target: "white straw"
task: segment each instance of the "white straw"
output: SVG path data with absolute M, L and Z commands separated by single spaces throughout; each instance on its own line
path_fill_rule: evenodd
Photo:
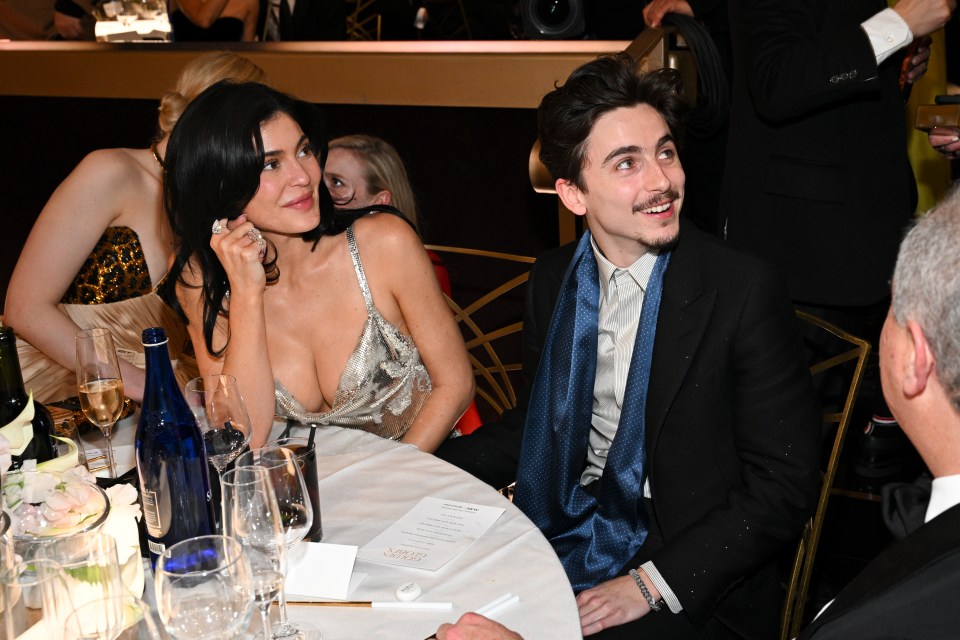
M 520 600 L 519 596 L 512 596 L 512 597 L 491 608 L 484 613 L 485 616 L 492 619 L 507 609 L 517 604 Z
M 476 613 L 483 615 L 487 615 L 487 612 L 493 608 L 498 606 L 503 603 L 507 601 L 513 597 L 513 593 L 506 593 L 490 602 L 475 610 L 475 614 Z

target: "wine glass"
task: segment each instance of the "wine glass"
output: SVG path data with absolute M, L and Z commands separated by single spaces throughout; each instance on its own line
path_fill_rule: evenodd
M 159 624 L 148 605 L 131 594 L 96 600 L 75 608 L 65 621 L 64 630 L 64 640 L 162 640 Z
M 100 428 L 105 438 L 109 478 L 116 478 L 116 471 L 111 441 L 111 430 L 121 415 L 124 405 L 124 397 L 123 384 L 113 339 L 109 331 L 102 328 L 94 328 L 79 332 L 76 336 L 77 372 L 78 394 L 82 410 L 88 421 Z
M 208 459 L 221 477 L 229 464 L 240 455 L 249 442 L 252 430 L 249 416 L 240 392 L 238 384 L 234 376 L 221 374 L 196 377 L 186 384 L 186 398 L 201 430 Z
M 262 639 L 267 640 L 273 637 L 269 617 L 270 606 L 281 590 L 286 569 L 285 541 L 280 510 L 267 468 L 253 466 L 234 468 L 222 476 L 223 502 L 223 533 L 242 543 L 250 561 L 254 597 L 261 615 Z
M 237 467 L 260 466 L 267 470 L 279 507 L 284 535 L 284 543 L 287 551 L 304 539 L 311 527 L 313 515 L 309 496 L 300 467 L 295 454 L 292 450 L 277 446 L 267 446 L 246 452 L 237 459 Z M 302 621 L 290 621 L 287 616 L 286 597 L 282 587 L 279 594 L 280 612 L 280 619 L 273 632 L 273 638 L 296 638 L 300 640 L 319 640 L 323 636 L 319 628 Z
M 249 562 L 241 544 L 232 538 L 216 535 L 189 538 L 166 549 L 157 559 L 155 582 L 158 611 L 163 625 L 168 633 L 177 640 L 193 640 L 197 638 L 216 640 L 234 639 L 248 625 L 254 603 Z

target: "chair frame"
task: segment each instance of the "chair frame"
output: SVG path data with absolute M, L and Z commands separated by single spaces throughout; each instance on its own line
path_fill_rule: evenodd
M 798 544 L 791 570 L 781 621 L 780 640 L 787 640 L 798 636 L 803 623 L 808 594 L 819 541 L 832 488 L 851 415 L 860 389 L 871 347 L 869 342 L 844 331 L 834 325 L 806 312 L 797 310 L 796 315 L 802 321 L 813 325 L 852 345 L 850 349 L 812 365 L 809 370 L 814 375 L 856 360 L 856 365 L 850 380 L 842 411 L 823 414 L 824 424 L 838 424 L 827 466 L 823 473 L 823 479 L 815 513 L 805 525 Z
M 476 394 L 483 399 L 499 414 L 516 406 L 517 396 L 508 374 L 522 370 L 522 363 L 504 363 L 493 344 L 495 340 L 520 332 L 523 326 L 522 320 L 485 331 L 473 318 L 473 314 L 495 301 L 505 294 L 526 283 L 529 278 L 529 269 L 527 271 L 506 281 L 464 307 L 445 295 L 448 306 L 453 310 L 458 324 L 465 329 L 465 342 L 475 378 L 486 383 L 485 386 L 477 385 Z M 439 253 L 466 255 L 531 265 L 536 261 L 533 257 L 476 249 L 435 245 L 425 245 L 426 249 Z M 478 349 L 491 361 L 489 365 L 484 364 L 473 352 Z
M 375 4 L 375 0 L 355 0 L 354 7 L 348 14 L 346 20 L 346 28 L 348 40 L 361 41 L 381 41 L 382 18 L 381 14 L 374 12 L 362 17 L 363 12 L 372 10 Z

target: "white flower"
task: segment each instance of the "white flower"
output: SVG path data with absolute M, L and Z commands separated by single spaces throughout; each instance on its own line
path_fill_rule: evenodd
M 0 434 L 0 474 L 8 470 L 12 462 L 12 458 L 10 450 L 9 441 L 6 437 Z
M 57 478 L 49 474 L 40 472 L 41 473 L 23 473 L 22 498 L 24 502 L 36 504 L 43 502 L 52 494 L 58 483 Z
M 136 489 L 131 485 L 123 483 L 107 488 L 106 492 L 110 500 L 110 512 L 101 532 L 115 538 L 117 545 L 118 559 L 121 565 L 125 564 L 132 555 L 139 554 L 139 535 L 135 522 L 140 519 L 141 513 Z

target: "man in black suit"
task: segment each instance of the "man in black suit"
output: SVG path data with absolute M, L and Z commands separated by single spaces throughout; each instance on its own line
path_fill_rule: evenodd
M 928 34 L 944 26 L 956 0 L 899 0 L 892 9 L 882 0 L 728 0 L 734 69 L 726 163 L 720 202 L 728 242 L 777 266 L 786 278 L 791 298 L 801 308 L 875 344 L 890 300 L 888 284 L 902 232 L 914 214 L 917 202 L 916 184 L 907 154 L 904 102 L 913 82 L 923 74 L 930 51 Z M 912 465 L 910 447 L 882 404 L 875 364 L 870 365 L 855 420 L 866 422 L 875 414 L 853 468 L 861 474 L 875 477 L 892 476 Z M 840 389 L 826 385 L 820 395 L 828 399 Z
M 954 189 L 937 207 L 918 222 L 902 242 L 893 280 L 893 302 L 880 339 L 881 376 L 884 394 L 891 409 L 934 476 L 930 498 L 920 522 L 924 524 L 880 554 L 856 577 L 801 635 L 801 640 L 827 640 L 844 638 L 953 639 L 960 633 L 960 614 L 954 601 L 960 590 L 960 348 L 957 343 L 960 325 L 960 190 Z
M 346 39 L 346 3 L 341 0 L 260 0 L 260 17 L 257 31 L 262 35 L 261 40 L 303 41 L 333 41 Z
M 498 486 L 518 476 L 515 502 L 537 523 L 554 546 L 577 591 L 583 634 L 607 638 L 774 637 L 782 599 L 774 555 L 798 536 L 817 492 L 820 418 L 785 287 L 772 268 L 679 221 L 686 180 L 677 155 L 679 74 L 667 68 L 638 76 L 635 60 L 623 55 L 596 59 L 575 71 L 564 85 L 545 96 L 539 111 L 541 158 L 556 179 L 557 192 L 571 212 L 586 217 L 590 231 L 577 246 L 564 246 L 539 257 L 530 278 L 523 336 L 526 385 L 517 409 L 470 435 L 446 443 L 437 454 Z

